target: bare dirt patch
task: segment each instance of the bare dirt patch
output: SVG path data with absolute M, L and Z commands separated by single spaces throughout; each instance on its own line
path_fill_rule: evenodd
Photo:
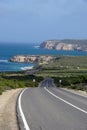
M 18 95 L 21 90 L 22 89 L 16 89 L 14 90 L 10 90 L 5 92 L 1 95 L 0 96 L 0 130 L 19 130 L 17 121 L 16 112 L 16 103 Z

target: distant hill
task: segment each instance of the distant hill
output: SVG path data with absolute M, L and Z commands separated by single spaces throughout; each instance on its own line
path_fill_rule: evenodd
M 63 40 L 48 40 L 41 43 L 40 47 L 43 48 L 49 49 L 62 50 L 74 50 L 83 51 L 87 51 L 87 40 L 77 40 L 69 39 L 65 39 Z

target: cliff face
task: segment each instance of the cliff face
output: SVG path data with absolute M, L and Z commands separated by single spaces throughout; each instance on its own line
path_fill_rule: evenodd
M 27 55 L 27 56 L 22 55 L 18 55 L 13 57 L 10 59 L 10 62 L 24 62 L 35 63 L 42 64 L 46 64 L 50 61 L 56 58 L 52 56 L 38 56 L 30 55 L 32 56 Z
M 80 51 L 78 50 L 87 51 L 87 40 L 59 40 L 61 41 L 55 40 L 49 40 L 47 41 L 43 41 L 45 42 L 41 43 L 40 47 L 43 48 L 49 49 L 62 50 L 77 50 Z

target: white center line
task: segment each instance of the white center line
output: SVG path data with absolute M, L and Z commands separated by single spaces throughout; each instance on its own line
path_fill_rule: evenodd
M 71 106 L 84 113 L 87 114 L 87 111 L 84 110 L 76 106 L 65 100 L 57 96 L 51 92 L 45 87 L 44 88 L 45 90 L 53 96 L 58 99 Z
M 25 130 L 30 130 L 29 126 L 28 125 L 24 114 L 21 106 L 21 98 L 26 89 L 24 89 L 19 96 L 18 103 L 18 105 L 21 117 L 23 121 Z

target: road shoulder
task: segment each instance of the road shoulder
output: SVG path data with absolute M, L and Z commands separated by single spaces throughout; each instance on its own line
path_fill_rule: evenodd
M 86 97 L 87 97 L 87 92 L 85 91 L 77 90 L 65 88 L 62 88 L 62 89 L 76 94 L 79 95 Z
M 17 121 L 16 112 L 16 102 L 19 92 L 20 94 L 21 89 L 16 89 L 14 90 L 9 90 L 5 92 L 1 95 L 0 96 L 0 130 L 19 130 Z

